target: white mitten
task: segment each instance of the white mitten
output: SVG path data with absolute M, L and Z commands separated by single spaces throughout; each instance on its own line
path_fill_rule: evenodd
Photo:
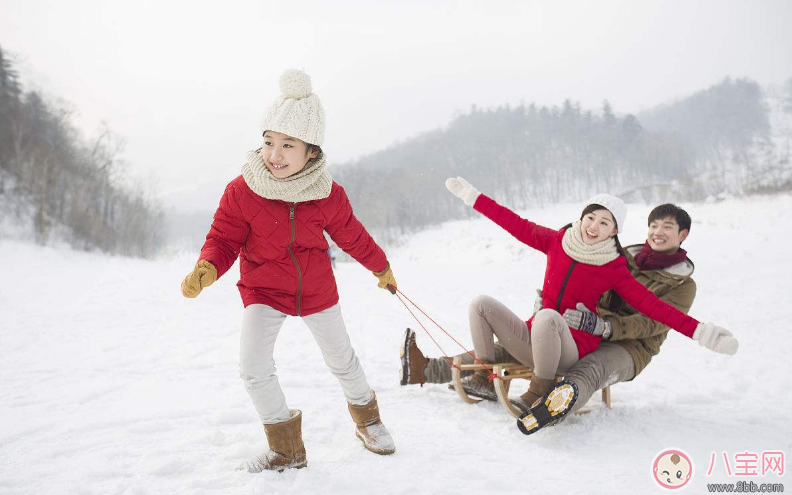
M 709 349 L 715 352 L 730 355 L 736 354 L 739 345 L 737 340 L 727 329 L 717 326 L 712 323 L 699 323 L 693 335 L 693 340 L 698 341 L 700 345 Z
M 459 198 L 464 201 L 465 204 L 469 206 L 473 206 L 480 193 L 479 191 L 464 179 L 459 176 L 455 178 L 448 178 L 445 183 L 447 189 Z

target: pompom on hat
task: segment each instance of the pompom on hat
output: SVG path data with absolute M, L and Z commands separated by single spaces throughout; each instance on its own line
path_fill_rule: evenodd
M 618 197 L 608 194 L 597 194 L 589 199 L 584 205 L 588 206 L 593 204 L 597 204 L 602 206 L 609 210 L 615 219 L 617 228 L 621 232 L 623 231 L 626 220 L 627 208 L 626 204 Z
M 284 72 L 280 77 L 279 82 L 281 94 L 270 106 L 266 111 L 261 122 L 261 134 L 270 130 L 291 136 L 313 145 L 322 146 L 324 138 L 325 124 L 325 115 L 321 102 L 316 94 L 312 93 L 312 86 L 310 76 L 301 70 L 291 69 Z

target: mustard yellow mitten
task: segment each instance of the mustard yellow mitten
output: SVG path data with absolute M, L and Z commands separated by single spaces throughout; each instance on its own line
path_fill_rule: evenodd
M 181 290 L 184 297 L 191 298 L 196 298 L 203 288 L 207 287 L 217 280 L 217 269 L 209 262 L 201 259 L 196 265 L 192 272 L 185 277 L 181 285 Z
M 396 294 L 397 283 L 389 264 L 389 262 L 383 271 L 372 273 L 379 279 L 378 287 L 389 290 L 391 293 Z

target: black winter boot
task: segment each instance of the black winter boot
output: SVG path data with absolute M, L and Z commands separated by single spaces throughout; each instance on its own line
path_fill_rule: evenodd
M 554 425 L 570 412 L 576 401 L 578 396 L 578 387 L 573 381 L 567 380 L 562 380 L 554 385 L 530 410 L 520 416 L 517 421 L 517 425 L 521 432 L 527 435 L 532 434 L 544 427 Z

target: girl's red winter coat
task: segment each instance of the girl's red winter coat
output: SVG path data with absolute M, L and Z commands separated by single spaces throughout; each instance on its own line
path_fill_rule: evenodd
M 558 231 L 528 221 L 481 193 L 474 205 L 475 209 L 486 216 L 522 242 L 546 254 L 547 262 L 542 291 L 543 307 L 555 310 L 562 314 L 568 309 L 575 309 L 578 302 L 595 311 L 600 297 L 609 290 L 613 290 L 635 309 L 652 319 L 660 322 L 691 338 L 699 322 L 659 299 L 655 295 L 634 279 L 629 270 L 625 257 L 621 256 L 602 266 L 580 263 L 574 260 L 563 250 L 562 243 L 565 229 Z M 598 348 L 601 338 L 575 329 L 569 329 L 578 347 L 579 359 Z M 527 323 L 531 327 L 532 317 Z
M 387 265 L 386 256 L 355 216 L 344 189 L 333 181 L 330 196 L 324 199 L 295 203 L 263 198 L 252 191 L 240 175 L 226 187 L 200 255 L 200 259 L 209 261 L 216 267 L 219 277 L 229 270 L 239 255 L 241 277 L 237 285 L 245 306 L 252 304 L 265 304 L 291 316 L 308 316 L 335 305 L 339 298 L 324 234 L 325 230 L 337 245 L 369 270 L 375 272 L 384 270 Z

